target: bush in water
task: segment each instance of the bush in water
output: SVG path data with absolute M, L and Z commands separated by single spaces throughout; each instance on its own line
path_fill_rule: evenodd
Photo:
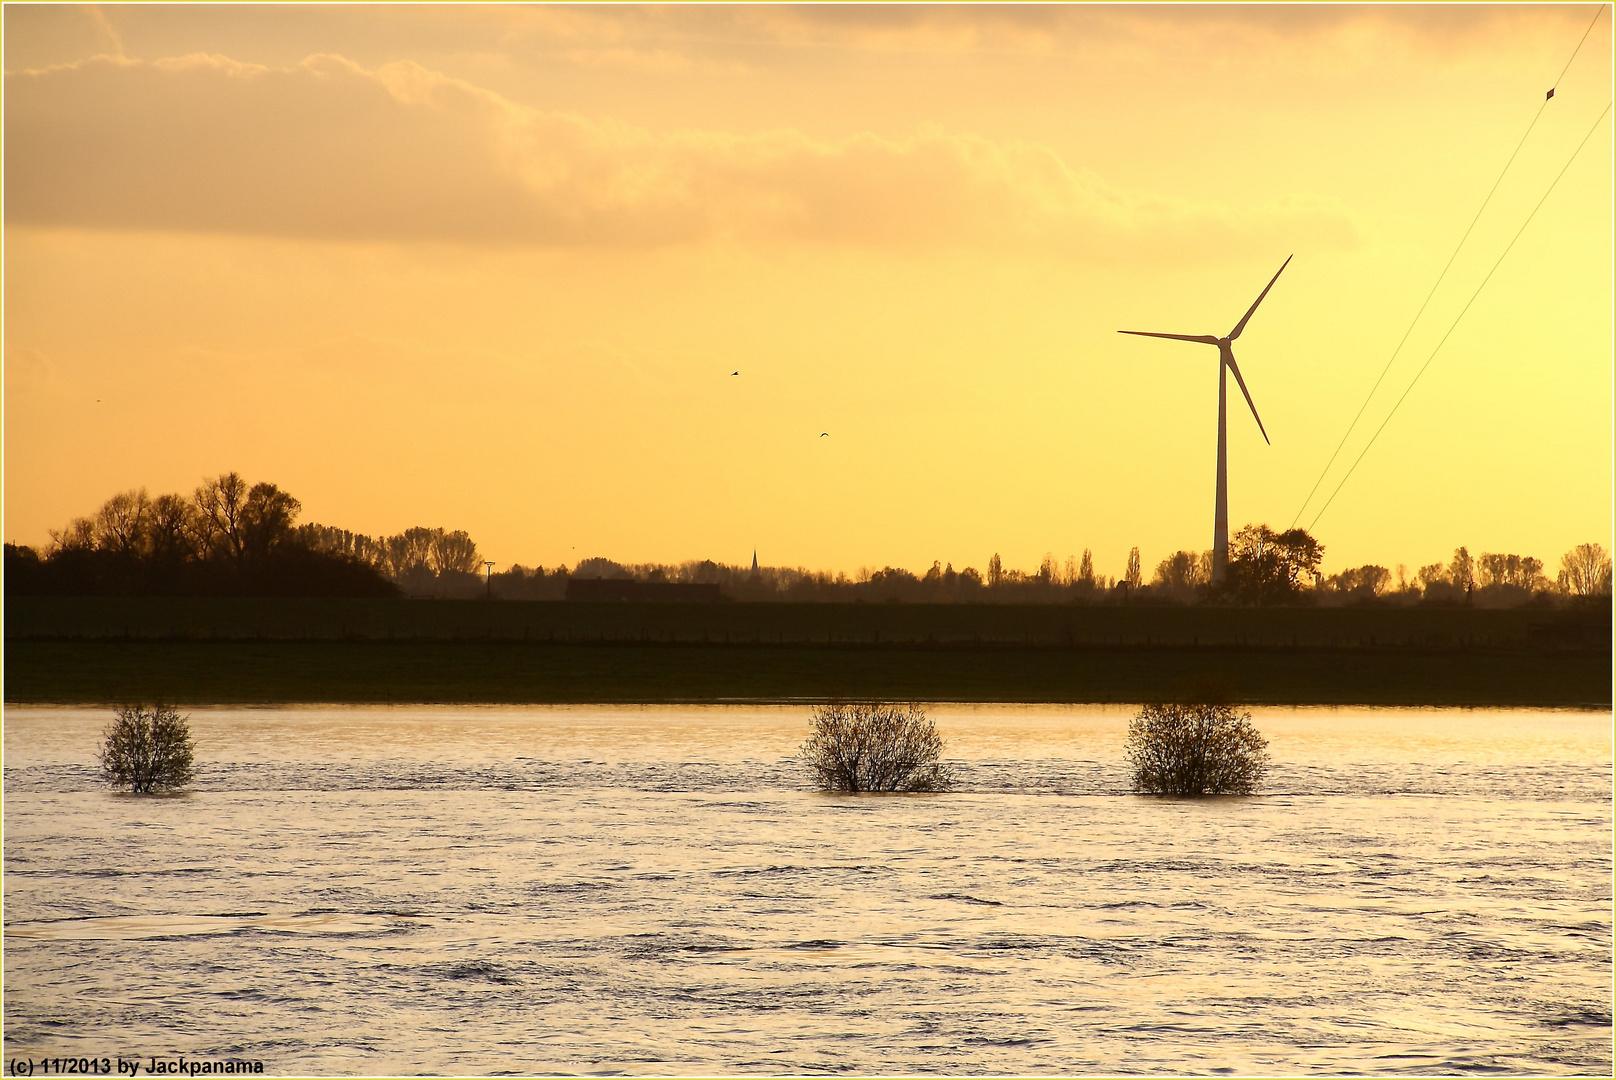
M 1252 725 L 1249 713 L 1238 714 L 1227 704 L 1153 704 L 1144 706 L 1128 727 L 1127 750 L 1135 790 L 1142 793 L 1192 797 L 1215 794 L 1251 794 L 1260 783 L 1268 764 L 1267 741 Z
M 933 792 L 949 790 L 955 780 L 951 769 L 939 761 L 944 745 L 935 728 L 918 706 L 877 703 L 859 704 L 832 704 L 814 708 L 811 733 L 801 748 L 817 786 L 829 791 Z
M 116 719 L 106 728 L 100 754 L 101 777 L 115 788 L 127 788 L 136 793 L 178 789 L 191 781 L 194 771 L 194 750 L 187 719 L 171 707 L 160 705 L 148 709 L 138 705 L 127 705 L 116 709 Z

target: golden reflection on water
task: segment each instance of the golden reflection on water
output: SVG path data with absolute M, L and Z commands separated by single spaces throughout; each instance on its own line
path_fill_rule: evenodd
M 127 940 L 236 933 L 246 930 L 327 935 L 332 934 L 360 934 L 391 930 L 410 923 L 405 917 L 381 915 L 350 915 L 327 913 L 297 915 L 257 913 L 249 915 L 230 915 L 191 916 L 185 915 L 118 916 L 31 922 L 7 922 L 4 933 L 8 937 L 49 940 Z
M 807 733 L 809 706 L 308 706 L 289 708 L 196 708 L 189 711 L 200 760 L 283 761 L 292 753 L 306 760 L 352 761 L 358 758 L 476 761 L 545 760 L 738 762 L 793 757 Z M 1612 761 L 1612 714 L 1585 710 L 1258 707 L 1250 710 L 1276 761 L 1313 763 L 1562 762 L 1602 763 Z M 939 704 L 928 708 L 953 757 L 976 759 L 1072 758 L 1093 761 L 1120 761 L 1131 706 L 1024 706 Z M 110 714 L 97 708 L 12 708 L 5 710 L 5 756 L 11 766 L 93 761 L 99 734 Z
M 957 794 L 895 797 L 818 795 L 790 760 L 807 729 L 807 707 L 191 709 L 200 762 L 194 791 L 171 799 L 111 795 L 93 778 L 94 747 L 109 714 L 99 709 L 12 709 L 5 712 L 6 1044 L 11 1054 L 102 1053 L 110 1030 L 128 1053 L 258 1056 L 279 1073 L 978 1074 L 1240 1073 L 1607 1074 L 1611 1066 L 1611 727 L 1609 714 L 1518 710 L 1253 709 L 1272 742 L 1277 778 L 1260 799 L 1164 800 L 1126 795 L 1121 744 L 1132 709 L 941 705 L 931 710 L 967 780 Z

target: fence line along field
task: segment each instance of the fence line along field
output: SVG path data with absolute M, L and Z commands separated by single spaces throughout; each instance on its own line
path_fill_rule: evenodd
M 1437 607 L 1261 607 L 1101 606 L 1034 604 L 639 603 L 223 597 L 16 597 L 6 598 L 6 639 L 20 639 L 486 640 L 577 643 L 630 642 L 709 644 L 1076 646 L 1170 646 L 1500 648 L 1515 650 L 1606 650 L 1612 641 L 1610 604 L 1569 609 Z
M 165 702 L 690 702 L 857 699 L 1037 702 L 1131 702 L 1157 700 L 1212 681 L 1237 700 L 1278 704 L 1610 706 L 1611 692 L 1610 609 L 1328 608 L 1227 608 L 857 604 L 683 604 L 121 597 L 117 598 L 14 598 L 7 603 L 5 699 L 27 703 Z

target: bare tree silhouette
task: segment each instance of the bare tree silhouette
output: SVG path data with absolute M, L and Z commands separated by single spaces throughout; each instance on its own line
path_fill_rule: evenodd
M 1558 579 L 1563 591 L 1572 596 L 1583 597 L 1612 596 L 1613 566 L 1611 557 L 1598 543 L 1586 543 L 1579 545 L 1563 555 Z
M 1249 713 L 1241 714 L 1226 704 L 1199 703 L 1195 704 L 1152 704 L 1144 706 L 1130 723 L 1126 746 L 1135 790 L 1141 793 L 1193 797 L 1217 794 L 1250 794 L 1258 788 L 1268 764 L 1267 741 L 1254 727 Z
M 194 774 L 194 748 L 187 719 L 171 707 L 160 705 L 149 708 L 138 705 L 126 705 L 117 709 L 114 720 L 105 731 L 99 754 L 100 771 L 103 779 L 114 787 L 127 788 L 137 794 L 179 788 L 190 782 Z
M 932 792 L 949 790 L 955 780 L 951 769 L 939 761 L 944 745 L 933 724 L 917 705 L 867 704 L 836 704 L 814 708 L 811 733 L 801 749 L 817 786 L 826 790 L 852 792 Z

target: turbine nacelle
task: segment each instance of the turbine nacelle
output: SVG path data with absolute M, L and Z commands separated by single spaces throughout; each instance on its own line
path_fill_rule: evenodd
M 1221 365 L 1226 367 L 1233 373 L 1266 443 L 1271 443 L 1233 354 L 1232 349 L 1232 337 L 1217 338 L 1210 335 L 1184 335 L 1150 332 L 1128 331 L 1119 331 L 1120 333 L 1188 341 L 1212 345 L 1219 347 Z
M 1219 348 L 1221 364 L 1232 371 L 1266 443 L 1271 443 L 1232 352 L 1232 342 L 1238 338 L 1255 312 L 1293 256 L 1289 256 L 1247 311 L 1226 337 L 1217 337 L 1210 335 L 1187 335 L 1156 332 L 1124 331 L 1118 332 L 1138 336 L 1145 336 L 1213 345 Z

